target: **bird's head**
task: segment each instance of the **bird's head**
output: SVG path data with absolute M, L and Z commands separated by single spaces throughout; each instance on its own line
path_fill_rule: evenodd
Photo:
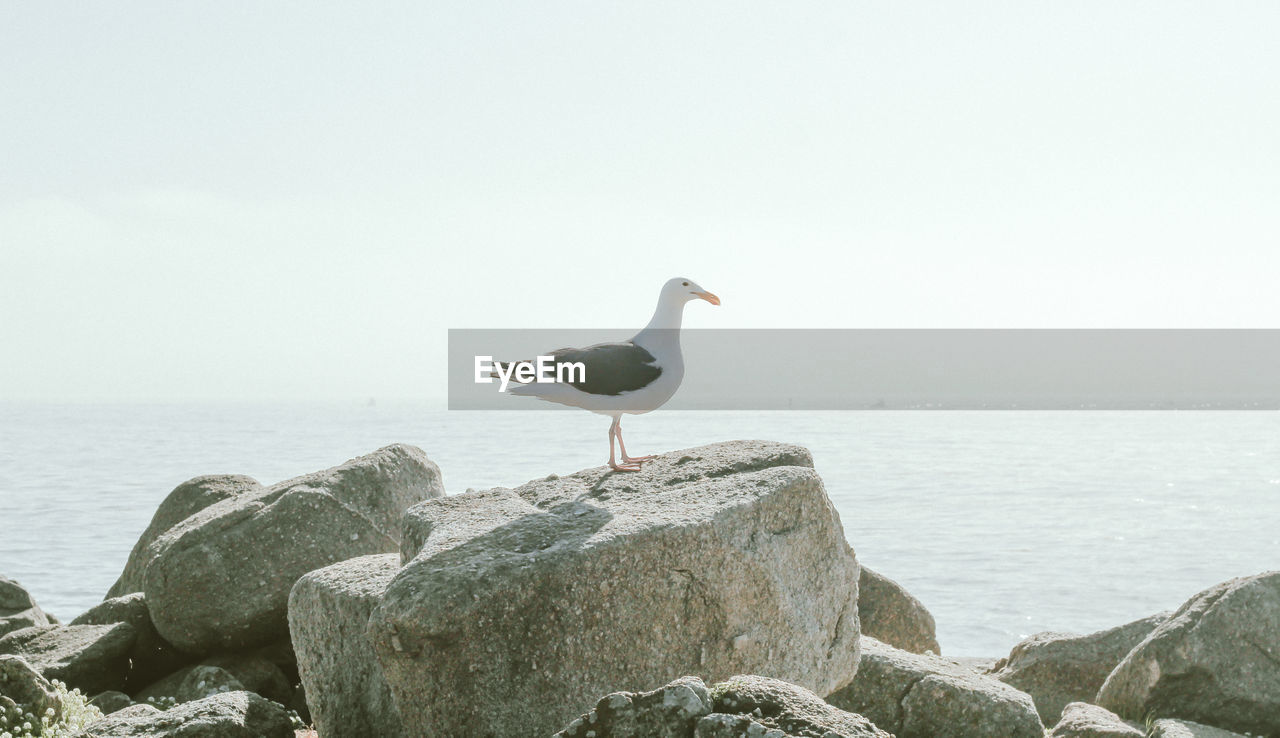
M 703 299 L 714 305 L 720 305 L 720 298 L 703 288 L 695 282 L 687 278 L 678 277 L 668 280 L 665 284 L 662 291 L 662 299 L 671 299 L 686 303 L 695 299 Z

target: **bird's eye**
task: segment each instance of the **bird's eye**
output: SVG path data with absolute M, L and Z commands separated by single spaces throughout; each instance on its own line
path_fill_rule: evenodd
M 689 286 L 689 282 L 686 281 L 682 283 L 682 286 Z

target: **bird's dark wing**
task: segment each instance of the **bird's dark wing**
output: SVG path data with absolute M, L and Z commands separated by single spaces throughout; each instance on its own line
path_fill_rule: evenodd
M 613 396 L 624 392 L 638 390 L 652 383 L 662 374 L 662 368 L 655 365 L 655 357 L 645 349 L 631 342 L 599 344 L 582 348 L 565 348 L 552 352 L 556 362 L 582 363 L 585 370 L 585 380 L 568 383 L 580 390 L 589 394 Z

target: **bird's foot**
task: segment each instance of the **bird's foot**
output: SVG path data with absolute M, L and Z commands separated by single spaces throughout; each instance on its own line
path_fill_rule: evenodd
M 641 471 L 641 465 L 638 463 L 631 463 L 626 460 L 621 464 L 616 463 L 611 459 L 609 463 L 610 468 L 615 471 L 634 472 Z
M 639 465 L 657 458 L 657 455 L 649 455 L 634 457 L 623 455 L 622 457 L 622 461 L 627 464 L 635 464 Z

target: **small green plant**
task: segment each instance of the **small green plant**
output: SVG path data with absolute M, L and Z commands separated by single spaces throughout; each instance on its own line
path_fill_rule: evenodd
M 34 715 L 29 706 L 19 705 L 6 709 L 0 706 L 0 738 L 68 738 L 102 717 L 102 712 L 87 699 L 78 689 L 68 690 L 66 684 L 58 680 L 52 680 L 52 684 L 61 698 L 62 709 L 60 714 L 52 708 L 48 708 L 42 715 Z

